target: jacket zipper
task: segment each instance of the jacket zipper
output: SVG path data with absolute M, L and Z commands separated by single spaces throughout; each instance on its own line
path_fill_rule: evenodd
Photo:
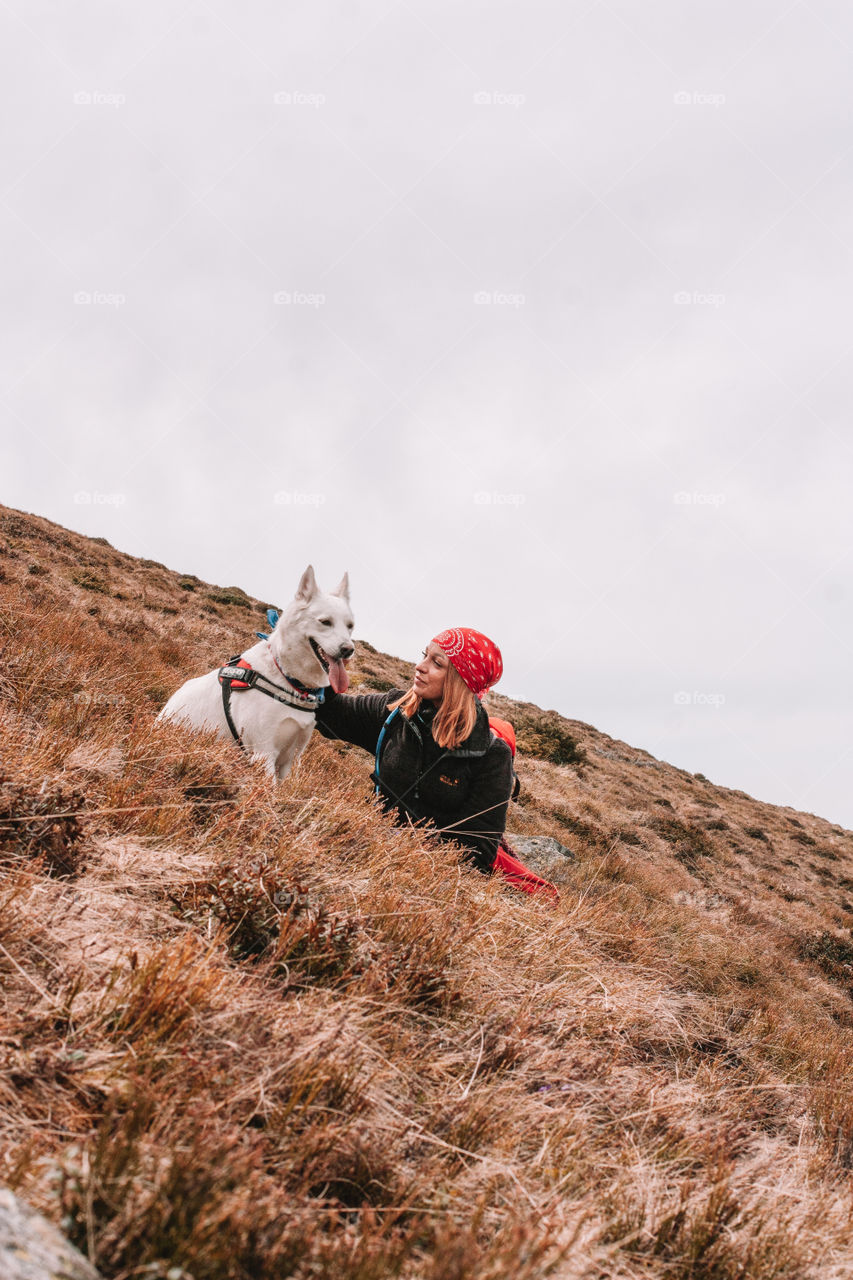
M 419 797 L 419 783 L 423 772 L 424 752 L 424 745 L 422 735 L 412 720 L 412 725 L 417 735 L 419 746 L 419 752 L 416 778 L 414 786 L 413 799 L 418 801 Z

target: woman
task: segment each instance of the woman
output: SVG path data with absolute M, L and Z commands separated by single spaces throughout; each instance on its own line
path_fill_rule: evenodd
M 479 699 L 501 678 L 503 667 L 500 650 L 483 634 L 467 627 L 442 631 L 429 643 L 416 667 L 410 689 L 360 695 L 337 694 L 329 687 L 315 719 L 322 736 L 350 741 L 375 755 L 379 744 L 378 773 L 371 775 L 386 812 L 394 812 L 397 822 L 427 820 L 443 839 L 457 841 L 464 849 L 467 860 L 487 875 L 492 871 L 505 824 L 513 780 L 511 747 L 490 731 L 487 712 Z

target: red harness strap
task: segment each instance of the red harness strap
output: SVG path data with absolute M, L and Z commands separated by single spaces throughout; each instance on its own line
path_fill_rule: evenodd
M 254 688 L 277 701 L 301 711 L 313 715 L 323 700 L 324 689 L 310 690 L 306 686 L 294 687 L 292 691 L 275 684 L 267 677 L 252 667 L 246 659 L 238 655 L 218 670 L 218 677 L 221 688 L 223 713 L 230 731 L 238 746 L 243 747 L 242 740 L 231 713 L 231 692 L 240 692 Z M 239 674 L 246 671 L 246 680 L 241 679 Z M 294 684 L 290 676 L 284 676 L 288 683 Z
M 503 837 L 501 837 L 492 871 L 501 874 L 506 882 L 516 888 L 531 895 L 542 893 L 553 899 L 555 903 L 559 901 L 559 893 L 554 885 L 528 869 L 513 854 Z
M 232 676 L 223 678 L 222 672 L 226 668 L 220 669 L 220 683 L 224 684 L 226 680 L 231 690 L 244 690 L 251 687 L 250 682 L 239 680 Z M 238 667 L 251 671 L 251 664 L 247 662 L 244 658 L 241 657 L 233 659 L 227 664 L 229 668 Z

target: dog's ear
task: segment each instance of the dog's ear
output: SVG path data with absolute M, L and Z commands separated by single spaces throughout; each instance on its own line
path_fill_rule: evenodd
M 299 600 L 309 601 L 318 593 L 318 589 L 314 573 L 313 566 L 309 564 L 301 578 L 296 593 L 296 599 Z
M 344 576 L 336 589 L 329 594 L 341 596 L 349 602 L 349 589 L 348 572 L 345 572 Z

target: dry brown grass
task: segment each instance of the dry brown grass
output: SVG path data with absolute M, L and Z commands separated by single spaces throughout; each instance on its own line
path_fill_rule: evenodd
M 748 1280 L 849 1276 L 853 1262 L 851 1227 L 853 835 L 831 824 L 713 786 L 579 723 L 492 695 L 492 707 L 520 727 L 522 798 L 512 829 L 554 835 L 576 851 L 555 910 L 463 867 L 452 847 L 390 824 L 371 803 L 366 754 L 315 737 L 289 782 L 275 792 L 229 743 L 152 723 L 157 709 L 181 680 L 245 647 L 267 604 L 139 560 L 35 518 L 0 509 L 0 633 L 4 735 L 0 741 L 0 1151 L 3 1180 L 54 1218 L 113 1280 L 181 1274 L 198 1280 L 329 1277 L 335 1280 L 600 1277 Z M 407 683 L 408 667 L 362 643 L 353 683 L 378 688 Z

